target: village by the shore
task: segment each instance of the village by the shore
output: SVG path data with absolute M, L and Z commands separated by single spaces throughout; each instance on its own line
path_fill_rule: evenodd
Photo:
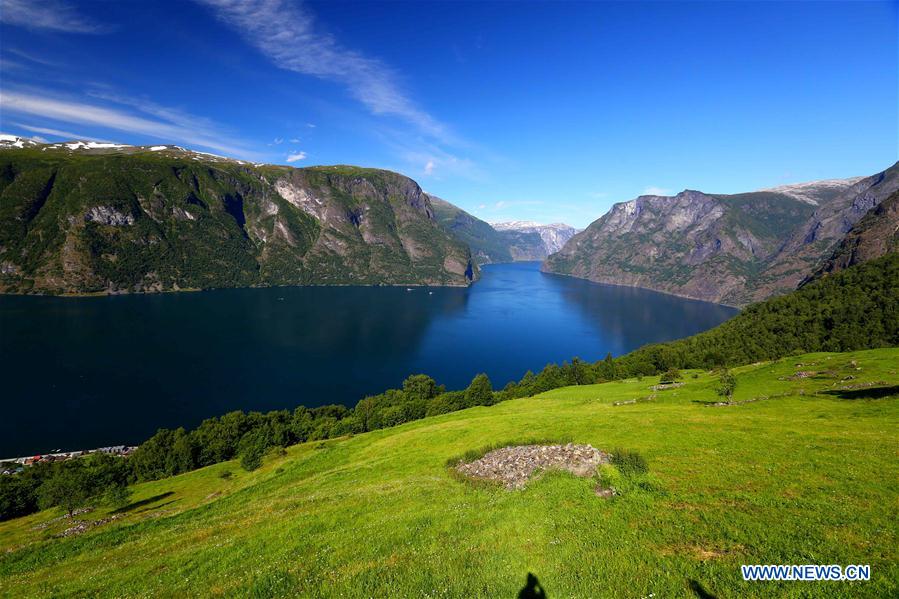
M 66 451 L 62 451 L 12 458 L 0 459 L 0 474 L 9 475 L 20 472 L 26 467 L 41 462 L 51 462 L 64 461 L 77 458 L 95 453 L 101 453 L 121 457 L 127 457 L 138 447 L 134 446 L 118 445 L 86 450 Z

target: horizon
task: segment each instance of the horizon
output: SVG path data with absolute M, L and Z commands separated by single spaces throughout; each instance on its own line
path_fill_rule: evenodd
M 349 164 L 397 171 L 417 181 L 421 187 L 487 222 L 531 221 L 585 227 L 619 203 L 643 195 L 672 195 L 686 188 L 721 194 L 766 189 L 782 185 L 873 175 L 897 161 L 897 88 L 870 84 L 897 69 L 897 3 L 612 3 L 551 5 L 451 4 L 253 2 L 240 4 L 224 0 L 164 3 L 49 2 L 40 7 L 17 0 L 3 2 L 0 51 L 0 130 L 46 142 L 91 139 L 134 145 L 177 145 L 243 160 L 293 166 Z M 142 23 L 159 24 L 150 34 Z

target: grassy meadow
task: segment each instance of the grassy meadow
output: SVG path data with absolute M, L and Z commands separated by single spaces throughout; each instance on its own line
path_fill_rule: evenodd
M 703 371 L 683 371 L 683 387 L 653 392 L 658 377 L 558 389 L 541 395 L 462 411 L 352 437 L 298 445 L 268 456 L 262 469 L 247 473 L 232 461 L 163 480 L 135 485 L 130 505 L 115 514 L 120 517 L 77 536 L 55 538 L 67 526 L 58 509 L 0 523 L 0 595 L 12 597 L 66 596 L 167 597 L 206 596 L 275 597 L 515 597 L 532 572 L 550 597 L 896 597 L 899 590 L 899 349 L 806 355 L 734 369 L 738 384 L 733 399 L 740 405 L 715 406 L 717 376 Z M 447 467 L 448 460 L 482 447 L 534 438 L 587 443 L 606 451 L 622 448 L 640 452 L 650 465 L 648 477 L 609 499 L 596 496 L 597 480 L 548 471 L 520 491 L 460 480 Z M 742 582 L 740 564 L 871 564 L 870 582 Z M 110 518 L 113 509 L 100 508 L 82 518 Z

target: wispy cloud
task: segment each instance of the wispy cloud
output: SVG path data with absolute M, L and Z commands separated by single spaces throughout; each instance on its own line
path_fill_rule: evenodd
M 117 107 L 75 100 L 55 98 L 45 90 L 30 89 L 24 90 L 0 90 L 0 109 L 5 114 L 27 115 L 69 124 L 96 126 L 172 142 L 178 142 L 213 150 L 232 156 L 255 158 L 253 154 L 244 148 L 242 143 L 230 138 L 210 120 L 140 99 L 116 97 Z M 137 110 L 128 110 L 120 106 L 126 106 Z
M 670 194 L 671 190 L 655 186 L 650 186 L 643 189 L 642 195 L 647 195 L 664 196 Z
M 286 157 L 286 162 L 291 163 L 305 159 L 307 156 L 306 152 L 302 151 L 290 154 Z
M 108 142 L 109 140 L 94 137 L 57 129 L 51 128 L 34 126 L 22 123 L 14 123 L 15 126 L 28 131 L 61 138 L 68 140 L 83 140 Z
M 87 18 L 81 15 L 71 6 L 59 0 L 1 0 L 0 5 L 0 22 L 10 25 L 20 26 L 30 29 L 42 29 L 70 33 L 97 34 L 109 32 L 111 27 Z
M 3 51 L 7 52 L 27 61 L 44 66 L 57 67 L 61 66 L 60 63 L 50 60 L 32 53 L 23 51 L 17 48 L 6 47 L 8 48 L 3 48 Z
M 213 9 L 217 17 L 235 29 L 249 42 L 281 68 L 336 82 L 346 87 L 352 96 L 375 114 L 396 116 L 415 126 L 420 132 L 444 140 L 452 137 L 444 126 L 415 104 L 402 90 L 395 72 L 380 61 L 344 47 L 331 35 L 317 30 L 314 17 L 304 6 L 289 0 L 196 0 Z
M 423 170 L 424 174 L 427 176 L 431 176 L 433 173 L 436 165 L 433 159 L 427 161 Z

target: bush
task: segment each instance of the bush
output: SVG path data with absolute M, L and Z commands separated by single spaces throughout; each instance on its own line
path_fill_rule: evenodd
M 466 407 L 493 405 L 494 401 L 492 386 L 490 380 L 486 374 L 480 373 L 472 381 L 470 385 L 465 391 L 464 400 Z
M 735 377 L 729 370 L 725 369 L 721 373 L 719 377 L 719 382 L 716 391 L 719 396 L 723 396 L 730 400 L 734 392 L 737 383 Z
M 660 376 L 660 383 L 665 384 L 670 384 L 676 381 L 681 378 L 680 371 L 675 368 L 670 368 Z
M 648 471 L 648 466 L 644 457 L 638 452 L 624 449 L 617 449 L 613 451 L 610 460 L 611 464 L 615 466 L 624 476 L 630 476 L 644 474 Z
M 620 471 L 613 464 L 601 464 L 597 472 L 600 486 L 604 489 L 609 489 L 615 494 L 620 494 L 624 489 L 626 484 Z
M 267 440 L 262 431 L 254 430 L 243 436 L 239 444 L 239 454 L 241 467 L 248 471 L 254 470 L 258 468 L 262 465 L 262 459 L 267 447 Z

